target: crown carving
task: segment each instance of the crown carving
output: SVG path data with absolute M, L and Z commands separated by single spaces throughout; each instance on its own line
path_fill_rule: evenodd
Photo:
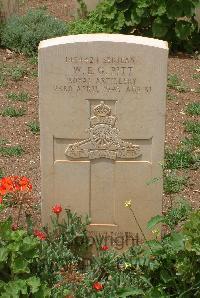
M 99 117 L 103 117 L 110 116 L 111 114 L 111 108 L 102 101 L 101 101 L 99 105 L 95 106 L 93 110 L 95 116 Z
M 116 117 L 111 115 L 111 108 L 102 101 L 101 101 L 99 105 L 98 105 L 93 108 L 93 112 L 94 116 L 90 118 L 90 123 L 92 128 L 93 127 L 98 124 L 106 124 L 113 127 L 115 125 Z

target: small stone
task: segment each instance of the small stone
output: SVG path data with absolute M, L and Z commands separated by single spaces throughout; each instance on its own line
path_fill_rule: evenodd
M 7 49 L 6 48 L 6 53 L 9 54 L 13 54 L 13 52 L 11 50 Z

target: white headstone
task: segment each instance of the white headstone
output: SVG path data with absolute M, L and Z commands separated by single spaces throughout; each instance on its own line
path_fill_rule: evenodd
M 146 229 L 146 222 L 153 216 L 161 213 L 162 205 L 162 179 L 157 183 L 147 183 L 154 178 L 162 178 L 162 169 L 160 164 L 163 160 L 164 150 L 165 107 L 168 47 L 166 42 L 158 40 L 134 36 L 99 34 L 61 37 L 40 42 L 39 54 L 40 112 L 41 134 L 42 201 L 42 218 L 44 223 L 48 222 L 52 206 L 56 203 L 61 203 L 64 207 L 81 214 L 89 214 L 92 221 L 90 228 L 92 236 L 101 235 L 109 246 L 112 242 L 119 250 L 131 244 L 134 237 L 142 239 L 140 232 L 129 210 L 123 206 L 126 200 L 132 200 L 134 211 L 148 238 L 152 236 Z

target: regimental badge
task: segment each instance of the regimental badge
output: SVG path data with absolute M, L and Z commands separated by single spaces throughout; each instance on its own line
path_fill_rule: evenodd
M 119 129 L 115 127 L 117 117 L 111 114 L 111 107 L 107 105 L 101 100 L 101 103 L 93 108 L 93 115 L 90 119 L 90 127 L 88 130 L 89 138 L 79 142 L 73 144 L 69 144 L 65 151 L 65 155 L 73 159 L 83 158 L 87 158 L 90 160 L 101 158 L 105 158 L 114 160 L 118 159 L 134 159 L 142 155 L 141 150 L 139 145 L 135 145 L 129 142 L 123 141 L 120 137 L 120 133 Z

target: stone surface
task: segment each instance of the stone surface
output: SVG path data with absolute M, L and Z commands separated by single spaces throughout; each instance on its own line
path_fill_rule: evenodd
M 85 0 L 85 3 L 87 7 L 88 11 L 94 10 L 99 2 L 101 1 L 99 0 Z
M 39 49 L 40 118 L 41 132 L 42 203 L 42 215 L 43 223 L 48 223 L 51 207 L 56 203 L 61 203 L 65 208 L 69 208 L 79 214 L 89 214 L 92 220 L 90 227 L 90 235 L 95 242 L 99 241 L 100 234 L 106 245 L 112 245 L 120 250 L 143 239 L 131 213 L 124 205 L 125 200 L 132 200 L 134 211 L 147 237 L 151 238 L 151 233 L 146 230 L 146 223 L 153 216 L 162 212 L 162 171 L 160 163 L 163 162 L 164 148 L 165 107 L 168 47 L 166 42 L 158 40 L 134 36 L 99 34 L 93 35 L 80 35 L 57 38 L 41 42 Z M 159 178 L 158 182 L 149 184 L 154 178 Z
M 196 16 L 195 17 L 198 23 L 200 29 L 200 7 L 198 8 L 196 8 Z
M 4 20 L 10 17 L 11 15 L 16 14 L 18 13 L 19 7 L 19 0 L 1 0 L 0 3 L 0 19 L 3 20 Z

